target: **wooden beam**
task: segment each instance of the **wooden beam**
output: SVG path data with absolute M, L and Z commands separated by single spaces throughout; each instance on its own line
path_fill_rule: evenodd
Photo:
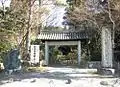
M 48 45 L 78 45 L 78 41 L 50 41 L 49 40 Z

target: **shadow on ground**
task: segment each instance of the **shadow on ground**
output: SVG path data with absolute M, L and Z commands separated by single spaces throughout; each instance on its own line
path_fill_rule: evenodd
M 53 79 L 58 80 L 63 80 L 72 79 L 76 80 L 90 78 L 114 78 L 110 76 L 106 77 L 108 76 L 101 76 L 97 74 L 92 74 L 94 73 L 87 74 L 89 73 L 85 71 L 88 69 L 71 68 L 67 68 L 63 67 L 58 68 L 60 67 L 51 67 L 53 68 L 48 68 L 48 69 L 47 71 L 42 73 L 43 72 L 26 72 L 26 73 L 24 72 L 18 73 L 11 75 L 5 75 L 2 73 L 0 73 L 0 85 L 2 85 L 8 83 L 11 77 L 13 80 L 14 81 L 21 81 L 27 79 L 37 79 L 35 78 L 40 79 L 42 78 L 51 80 Z

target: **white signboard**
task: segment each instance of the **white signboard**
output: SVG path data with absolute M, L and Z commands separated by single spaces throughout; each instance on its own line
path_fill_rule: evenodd
M 39 45 L 31 45 L 31 55 L 30 62 L 35 64 L 38 63 L 39 63 Z

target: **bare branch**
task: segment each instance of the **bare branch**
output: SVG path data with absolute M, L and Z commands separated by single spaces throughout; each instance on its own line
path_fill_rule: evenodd
M 108 0 L 108 8 L 109 14 L 108 12 L 110 20 L 112 23 L 113 24 L 112 29 L 112 45 L 114 49 L 114 42 L 115 34 L 114 36 L 115 32 L 114 34 L 115 30 L 115 22 L 112 18 L 112 14 L 110 4 L 110 0 Z

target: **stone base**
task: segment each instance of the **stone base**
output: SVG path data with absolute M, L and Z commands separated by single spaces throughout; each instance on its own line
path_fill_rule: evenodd
M 43 66 L 47 66 L 47 64 L 45 60 L 41 60 L 43 61 L 40 61 L 40 67 Z
M 110 68 L 100 68 L 102 69 L 97 69 L 97 72 L 102 75 L 114 75 L 115 71 L 114 69 Z

